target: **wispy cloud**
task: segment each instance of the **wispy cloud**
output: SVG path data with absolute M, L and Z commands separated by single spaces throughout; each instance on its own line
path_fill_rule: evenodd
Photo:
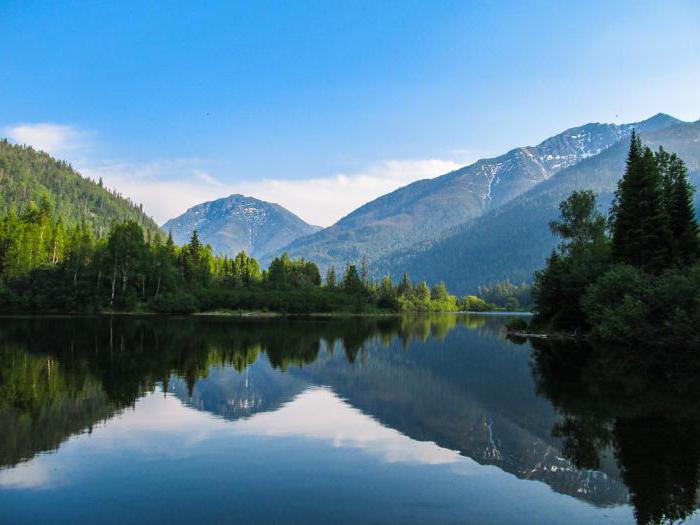
M 209 164 L 206 159 L 188 158 L 164 159 L 138 163 L 119 160 L 97 160 L 88 138 L 93 135 L 74 126 L 54 123 L 34 123 L 8 126 L 1 129 L 12 142 L 31 145 L 72 162 L 82 174 L 95 180 L 102 179 L 105 185 L 144 205 L 145 210 L 160 223 L 177 216 L 196 204 L 239 193 L 282 205 L 310 223 L 327 227 L 363 204 L 400 187 L 418 180 L 438 176 L 463 166 L 477 157 L 474 153 L 466 150 L 454 151 L 448 159 L 434 158 L 379 161 L 355 172 L 330 174 L 326 177 L 294 179 L 227 180 L 227 173 L 213 173 L 205 168 Z
M 86 148 L 89 134 L 73 126 L 44 122 L 43 123 L 19 124 L 9 126 L 2 128 L 2 134 L 11 141 L 19 144 L 28 145 L 54 155 L 60 155 Z
M 114 187 L 137 202 L 143 203 L 147 211 L 161 223 L 184 212 L 189 208 L 199 203 L 237 193 L 280 204 L 295 213 L 308 222 L 324 226 L 330 225 L 359 206 L 384 194 L 417 180 L 434 177 L 456 169 L 465 164 L 454 160 L 434 159 L 391 160 L 377 163 L 355 173 L 340 173 L 326 177 L 290 180 L 271 179 L 225 182 L 207 172 L 195 167 L 196 161 L 184 159 L 177 161 L 161 161 L 144 165 L 106 164 L 84 168 L 83 173 L 95 179 L 102 178 L 108 186 Z

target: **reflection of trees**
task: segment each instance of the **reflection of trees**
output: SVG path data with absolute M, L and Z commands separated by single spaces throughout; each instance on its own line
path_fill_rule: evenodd
M 604 453 L 610 450 L 614 453 L 623 479 L 629 490 L 637 521 L 644 524 L 670 522 L 687 518 L 696 508 L 696 494 L 700 481 L 700 384 L 696 381 L 700 370 L 700 356 L 671 349 L 666 350 L 595 348 L 576 344 L 534 341 L 534 373 L 539 392 L 549 398 L 564 416 L 552 432 L 564 440 L 564 454 L 580 468 L 597 468 Z
M 316 360 L 323 341 L 331 347 L 337 342 L 342 346 L 348 362 L 354 362 L 369 340 L 378 340 L 387 345 L 397 336 L 407 342 L 414 338 L 427 338 L 432 333 L 442 338 L 456 324 L 452 315 L 447 322 L 438 316 L 424 318 L 372 317 L 242 321 L 228 318 L 145 318 L 123 317 L 7 319 L 0 324 L 0 440 L 0 465 L 13 465 L 39 451 L 56 449 L 66 437 L 92 427 L 156 388 L 160 382 L 166 391 L 172 374 L 183 380 L 191 396 L 197 381 L 207 376 L 212 367 L 230 366 L 240 372 L 253 363 L 264 353 L 273 367 L 285 372 L 291 366 L 303 366 Z

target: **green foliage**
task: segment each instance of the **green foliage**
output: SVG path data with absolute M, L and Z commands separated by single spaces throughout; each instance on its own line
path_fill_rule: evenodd
M 617 261 L 639 267 L 651 272 L 659 272 L 668 266 L 672 256 L 671 230 L 669 224 L 669 210 L 665 208 L 663 182 L 657 159 L 650 148 L 642 146 L 640 138 L 633 133 L 624 176 L 620 180 L 610 214 L 612 229 L 612 247 L 614 256 Z
M 321 282 L 321 275 L 318 266 L 312 262 L 302 259 L 296 260 L 292 260 L 286 252 L 283 255 L 273 260 L 267 273 L 267 280 L 274 286 L 279 288 L 290 287 L 305 287 L 320 286 Z
M 459 304 L 459 308 L 461 311 L 478 312 L 484 312 L 496 310 L 497 306 L 493 304 L 488 303 L 483 299 L 477 296 L 473 295 L 468 295 L 463 297 Z
M 663 179 L 663 190 L 664 204 L 668 215 L 670 234 L 672 262 L 677 265 L 688 265 L 694 263 L 700 255 L 700 239 L 693 199 L 694 189 L 688 180 L 687 169 L 684 162 L 674 153 L 670 154 L 661 147 L 656 155 L 657 163 Z
M 549 257 L 545 269 L 536 273 L 533 295 L 537 315 L 534 321 L 537 324 L 547 324 L 555 330 L 575 330 L 587 327 L 587 322 L 581 310 L 580 299 L 591 282 L 606 269 L 609 263 L 609 244 L 604 233 L 605 221 L 595 207 L 596 197 L 591 191 L 574 192 L 560 207 L 561 220 L 550 222 L 550 229 L 562 237 L 563 241 Z
M 4 140 L 0 140 L 0 214 L 5 214 L 10 210 L 29 210 L 30 202 L 39 203 L 40 214 L 50 208 L 54 216 L 69 227 L 85 223 L 93 226 L 98 237 L 105 234 L 113 221 L 133 220 L 145 229 L 154 233 L 159 230 L 158 226 L 144 213 L 142 207 L 123 197 L 115 191 L 105 189 L 103 185 L 82 177 L 66 162 L 57 160 L 45 153 L 26 146 L 13 145 Z
M 687 180 L 685 166 L 679 158 L 660 149 L 656 156 L 633 134 L 625 173 L 619 184 L 610 217 L 611 239 L 607 236 L 602 218 L 596 210 L 594 193 L 590 192 L 575 192 L 560 206 L 561 220 L 552 222 L 549 227 L 564 240 L 550 257 L 545 268 L 536 274 L 534 296 L 537 314 L 533 322 L 555 330 L 588 331 L 601 340 L 621 344 L 644 344 L 692 346 L 700 342 L 700 265 L 694 264 L 698 257 L 698 227 L 691 201 L 692 189 Z
M 183 291 L 174 291 L 167 293 L 161 294 L 150 301 L 149 305 L 153 312 L 170 314 L 175 313 L 191 313 L 196 312 L 199 308 L 199 301 L 192 295 Z
M 478 292 L 478 296 L 483 298 L 486 302 L 494 304 L 497 306 L 506 308 L 511 311 L 522 309 L 529 309 L 532 305 L 532 284 L 526 283 L 514 284 L 508 279 L 479 287 Z
M 389 277 L 378 284 L 367 277 L 362 278 L 354 265 L 349 265 L 339 286 L 335 281 L 335 271 L 330 271 L 324 287 L 317 264 L 303 259 L 293 260 L 286 254 L 273 260 L 268 270 L 261 272 L 257 261 L 242 251 L 233 258 L 213 256 L 211 248 L 202 244 L 195 229 L 188 244 L 177 248 L 170 234 L 165 242 L 160 234 L 151 235 L 132 220 L 113 223 L 106 238 L 98 238 L 86 223 L 68 228 L 51 214 L 50 207 L 43 203 L 39 205 L 31 204 L 20 217 L 12 210 L 0 219 L 0 312 L 97 312 L 106 310 L 129 311 L 148 310 L 161 313 L 187 313 L 219 309 L 272 311 L 285 313 L 403 311 L 456 311 L 456 300 L 441 283 L 431 292 L 424 282 L 414 288 L 406 276 L 402 294 Z
M 626 265 L 615 265 L 590 286 L 582 299 L 582 308 L 593 328 L 593 334 L 608 342 L 643 345 L 653 341 L 658 345 L 671 345 L 695 348 L 700 344 L 700 335 L 697 328 L 700 324 L 700 265 L 683 269 L 669 269 L 659 276 L 650 275 L 637 268 Z

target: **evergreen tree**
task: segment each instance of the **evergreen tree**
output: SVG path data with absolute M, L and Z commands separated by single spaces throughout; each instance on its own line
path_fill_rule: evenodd
M 326 287 L 332 289 L 334 289 L 337 285 L 337 278 L 336 271 L 333 265 L 330 265 L 327 271 L 326 280 Z
M 345 273 L 343 277 L 342 286 L 343 290 L 349 293 L 354 294 L 364 292 L 365 288 L 363 283 L 358 273 L 355 265 L 348 265 Z
M 398 287 L 398 294 L 401 296 L 406 296 L 411 292 L 413 288 L 407 273 L 404 272 L 400 283 Z
M 573 192 L 560 206 L 561 219 L 550 222 L 550 228 L 554 234 L 562 238 L 562 242 L 547 260 L 545 268 L 535 274 L 535 283 L 533 294 L 537 315 L 534 322 L 546 324 L 555 329 L 576 330 L 586 327 L 585 317 L 582 312 L 580 302 L 590 284 L 609 267 L 609 243 L 605 233 L 605 220 L 596 209 L 596 198 L 592 191 Z
M 635 266 L 652 273 L 657 273 L 669 266 L 672 254 L 668 215 L 664 206 L 664 194 L 661 174 L 654 154 L 648 147 L 644 148 L 638 135 L 633 131 L 624 177 L 619 182 L 611 212 L 611 220 L 613 255 L 617 261 Z
M 369 263 L 367 255 L 363 254 L 362 260 L 361 260 L 360 275 L 362 282 L 365 286 L 369 286 Z
M 444 282 L 440 282 L 432 288 L 431 292 L 431 296 L 432 300 L 441 301 L 447 301 L 449 298 L 449 294 L 447 290 L 446 286 Z
M 421 283 L 416 287 L 415 292 L 416 297 L 418 301 L 425 303 L 430 302 L 431 298 L 431 294 L 430 290 L 425 281 L 421 281 Z
M 668 217 L 672 243 L 672 258 L 675 265 L 680 266 L 688 266 L 695 262 L 700 254 L 700 239 L 698 235 L 698 226 L 693 201 L 693 189 L 688 180 L 687 169 L 684 162 L 675 154 L 670 154 L 660 148 L 656 156 L 659 169 L 662 175 L 664 191 L 664 203 Z
M 394 285 L 390 276 L 385 276 L 380 283 L 378 292 L 379 296 L 379 306 L 387 308 L 395 308 L 397 296 L 397 289 Z

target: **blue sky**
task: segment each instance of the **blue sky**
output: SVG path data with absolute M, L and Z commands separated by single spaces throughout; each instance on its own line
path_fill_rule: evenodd
M 327 225 L 367 200 L 416 179 L 437 175 L 483 156 L 497 154 L 515 146 L 533 144 L 568 127 L 591 121 L 631 122 L 663 111 L 691 121 L 700 118 L 700 8 L 698 0 L 670 2 L 511 2 L 387 1 L 133 2 L 0 0 L 0 129 L 14 141 L 32 143 L 70 161 L 88 176 L 99 177 L 137 200 L 161 222 L 200 201 L 239 191 L 281 203 L 311 222 Z

